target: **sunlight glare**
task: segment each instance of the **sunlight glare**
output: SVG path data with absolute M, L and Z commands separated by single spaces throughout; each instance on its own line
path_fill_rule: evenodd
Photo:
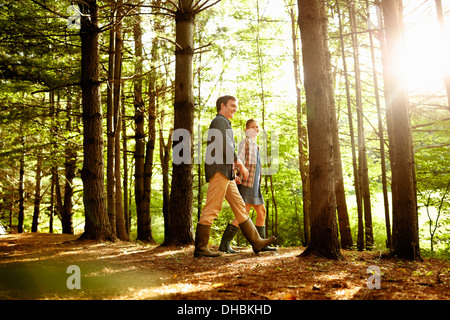
M 405 79 L 411 92 L 419 92 L 428 93 L 432 90 L 436 91 L 443 87 L 443 77 L 446 72 L 450 72 L 450 67 L 448 63 L 450 48 L 450 23 L 446 22 L 446 27 L 445 34 L 442 34 L 439 29 L 434 8 L 430 7 L 426 14 L 421 10 L 417 10 L 417 12 L 405 15 L 405 32 L 404 53 L 402 61 L 405 73 Z

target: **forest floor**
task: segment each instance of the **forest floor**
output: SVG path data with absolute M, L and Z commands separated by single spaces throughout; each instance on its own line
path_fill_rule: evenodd
M 27 233 L 21 234 L 0 235 L 0 300 L 24 299 L 29 300 L 103 300 L 139 300 L 143 299 L 158 300 L 337 300 L 450 300 L 450 260 L 426 258 L 421 263 L 384 256 L 381 251 L 342 251 L 345 260 L 337 261 L 315 257 L 297 257 L 305 249 L 301 247 L 278 248 L 276 252 L 261 252 L 255 256 L 250 247 L 242 248 L 240 254 L 225 254 L 217 258 L 193 258 L 193 245 L 182 247 L 161 247 L 155 244 L 145 244 L 137 242 L 104 242 L 76 241 L 78 236 L 53 234 Z M 368 266 L 377 266 L 381 272 L 380 289 L 370 289 L 367 283 L 377 284 L 369 279 Z M 69 289 L 67 285 L 76 274 L 67 269 L 73 264 L 80 268 L 80 289 Z

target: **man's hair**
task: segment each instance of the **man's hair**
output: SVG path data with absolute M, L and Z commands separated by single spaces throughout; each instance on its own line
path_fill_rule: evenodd
M 226 95 L 219 97 L 216 102 L 216 108 L 218 113 L 219 113 L 221 109 L 221 105 L 222 103 L 226 105 L 229 100 L 232 100 L 237 101 L 237 99 L 233 96 L 229 95 Z
M 256 120 L 252 118 L 247 120 L 245 128 L 248 129 L 253 122 L 257 122 L 257 120 Z

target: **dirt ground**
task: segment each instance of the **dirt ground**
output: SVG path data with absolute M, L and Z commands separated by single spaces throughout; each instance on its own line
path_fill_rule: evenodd
M 193 258 L 193 246 L 179 247 L 163 247 L 135 242 L 100 243 L 96 242 L 76 241 L 78 236 L 52 234 L 26 234 L 0 235 L 0 300 L 28 299 L 61 300 L 91 300 L 110 299 L 139 300 L 145 299 L 156 300 L 372 300 L 450 300 L 450 264 L 448 260 L 425 258 L 423 263 L 384 257 L 380 251 L 368 251 L 362 252 L 341 250 L 346 260 L 336 261 L 315 257 L 297 257 L 305 249 L 300 247 L 280 248 L 275 252 L 262 252 L 255 256 L 250 247 L 242 248 L 240 254 L 225 254 L 218 258 Z M 78 266 L 80 271 L 80 288 L 69 289 L 67 284 L 76 284 L 76 273 L 70 269 L 72 265 Z M 368 288 L 377 284 L 372 273 L 367 271 L 375 266 L 381 273 L 379 289 Z

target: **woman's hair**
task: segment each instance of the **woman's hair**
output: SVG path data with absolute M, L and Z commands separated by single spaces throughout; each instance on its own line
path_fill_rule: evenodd
M 250 119 L 248 119 L 246 123 L 246 129 L 248 129 L 253 122 L 257 122 L 258 121 L 252 118 Z
M 226 95 L 219 97 L 216 102 L 216 108 L 218 113 L 219 113 L 221 109 L 221 105 L 222 103 L 226 105 L 229 100 L 232 100 L 237 101 L 237 99 L 233 96 L 229 95 Z

